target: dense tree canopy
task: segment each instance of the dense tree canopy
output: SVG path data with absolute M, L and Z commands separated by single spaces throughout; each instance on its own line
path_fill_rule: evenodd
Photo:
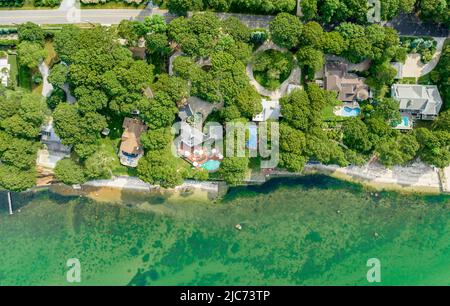
M 85 178 L 83 168 L 72 160 L 67 158 L 66 158 L 59 161 L 58 162 L 55 169 L 55 175 L 57 179 L 64 183 L 68 185 L 79 184 L 84 182 Z
M 285 13 L 280 13 L 271 21 L 270 26 L 270 31 L 272 35 L 272 39 L 278 46 L 290 49 L 296 47 L 299 43 L 302 32 L 302 25 L 298 17 Z
M 27 22 L 19 25 L 17 29 L 18 37 L 20 42 L 25 41 L 41 44 L 43 44 L 44 40 L 44 32 L 40 26 L 31 22 Z
M 155 184 L 164 187 L 174 187 L 182 183 L 182 176 L 177 166 L 176 159 L 169 151 L 164 152 L 158 151 L 149 151 L 139 162 L 138 168 L 137 168 L 139 176 L 141 179 L 151 184 Z
M 236 185 L 242 182 L 246 177 L 248 169 L 249 159 L 246 157 L 225 157 L 221 164 L 220 173 L 225 181 L 231 185 Z
M 39 43 L 32 42 L 26 41 L 22 41 L 17 47 L 17 52 L 20 65 L 26 66 L 31 69 L 33 68 L 37 68 L 39 64 L 46 56 L 46 52 Z
M 35 164 L 37 151 L 40 147 L 37 138 L 46 113 L 46 107 L 42 97 L 33 94 L 25 93 L 18 91 L 14 92 L 7 90 L 0 93 L 0 188 L 3 188 L 14 191 L 22 191 L 35 185 L 36 177 L 36 171 Z

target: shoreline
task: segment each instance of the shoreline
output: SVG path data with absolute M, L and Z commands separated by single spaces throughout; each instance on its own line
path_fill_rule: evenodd
M 396 166 L 390 169 L 376 163 L 370 165 L 342 167 L 334 165 L 310 164 L 305 165 L 304 171 L 299 174 L 281 170 L 272 172 L 266 176 L 264 181 L 247 181 L 242 185 L 263 184 L 272 179 L 279 178 L 299 177 L 317 174 L 324 175 L 340 180 L 352 183 L 360 184 L 366 188 L 376 191 L 392 191 L 407 194 L 450 194 L 450 167 L 440 170 L 419 162 L 406 167 Z M 49 188 L 62 195 L 69 195 L 86 196 L 100 202 L 121 201 L 124 193 L 131 192 L 169 197 L 187 197 L 208 199 L 212 201 L 225 195 L 228 191 L 229 186 L 224 181 L 201 181 L 187 180 L 181 185 L 171 188 L 164 188 L 146 183 L 137 177 L 120 176 L 110 179 L 89 181 L 80 185 L 80 189 L 60 184 L 52 184 L 45 186 L 36 186 L 29 191 L 37 191 Z
M 306 165 L 305 170 L 309 173 L 318 173 L 328 175 L 335 178 L 349 182 L 362 184 L 365 187 L 374 189 L 378 191 L 393 191 L 411 194 L 417 193 L 422 194 L 447 194 L 444 191 L 438 169 L 426 165 L 422 163 L 415 163 L 411 166 L 406 167 L 398 166 L 394 166 L 391 170 L 379 164 L 376 163 L 372 165 L 341 167 L 330 165 Z

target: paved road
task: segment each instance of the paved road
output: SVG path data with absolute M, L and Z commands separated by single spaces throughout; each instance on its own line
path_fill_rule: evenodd
M 141 20 L 146 16 L 154 14 L 164 15 L 169 19 L 174 17 L 165 11 L 145 9 L 146 10 L 128 9 L 106 9 L 98 10 L 94 9 L 72 10 L 66 10 L 56 9 L 54 10 L 0 10 L 0 24 L 7 25 L 18 24 L 30 21 L 39 24 L 57 24 L 80 23 L 85 23 L 116 24 L 125 19 L 134 19 Z
M 157 8 L 135 9 L 84 9 L 76 11 L 71 10 L 67 11 L 62 8 L 53 10 L 0 10 L 0 24 L 7 25 L 18 24 L 29 21 L 39 24 L 91 23 L 110 24 L 117 24 L 124 19 L 128 19 L 143 20 L 144 17 L 155 14 L 164 16 L 168 22 L 177 16 L 169 14 L 167 10 L 161 10 Z M 449 37 L 449 29 L 443 26 L 439 26 L 422 22 L 417 16 L 410 14 L 403 14 L 388 22 L 383 25 L 394 27 L 401 35 L 444 37 Z M 253 28 L 267 27 L 274 16 L 225 13 L 216 13 L 221 20 L 231 16 L 239 18 L 242 22 Z M 332 28 L 331 25 L 325 28 Z M 65 1 L 70 2 L 70 0 Z
M 426 23 L 421 21 L 416 15 L 412 14 L 401 14 L 385 24 L 386 26 L 390 26 L 396 29 L 401 35 L 420 36 L 445 37 L 449 37 L 449 29 L 443 25 L 439 26 L 435 24 Z
M 136 9 L 103 9 L 99 10 L 95 9 L 67 10 L 61 8 L 53 10 L 0 10 L 0 24 L 5 25 L 19 24 L 29 21 L 39 24 L 58 24 L 81 23 L 117 24 L 122 20 L 126 19 L 143 20 L 145 16 L 156 15 L 162 15 L 169 21 L 177 16 L 171 14 L 166 10 L 161 10 L 156 8 Z M 267 27 L 274 16 L 240 14 L 216 13 L 221 20 L 234 15 L 250 27 L 254 28 L 263 27 Z

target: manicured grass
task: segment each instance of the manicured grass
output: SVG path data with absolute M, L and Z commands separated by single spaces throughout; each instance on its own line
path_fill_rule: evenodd
M 335 104 L 337 105 L 327 105 L 323 108 L 322 112 L 323 120 L 326 121 L 344 121 L 345 119 L 345 117 L 337 116 L 334 114 L 334 108 L 340 104 Z
M 113 165 L 112 171 L 113 175 L 118 176 L 123 176 L 127 175 L 132 176 L 137 176 L 136 169 L 127 167 L 120 164 L 120 161 L 117 153 L 120 143 L 120 138 L 112 139 L 105 137 L 100 140 L 100 150 L 106 153 L 114 160 Z
M 34 84 L 33 82 L 32 88 L 32 92 L 38 95 L 41 95 L 42 94 L 43 84 L 44 83 L 38 84 Z
M 12 81 L 13 79 L 16 85 L 18 81 L 18 70 L 17 59 L 17 55 L 15 54 L 8 54 L 8 62 L 10 65 L 10 78 Z
M 44 47 L 46 51 L 47 55 L 46 59 L 45 57 L 45 62 L 47 65 L 47 66 L 51 67 L 53 63 L 54 63 L 59 60 L 58 59 L 57 54 L 54 48 L 53 43 L 52 41 L 46 41 Z
M 405 77 L 399 80 L 400 85 L 401 84 L 416 84 L 417 82 L 416 78 L 414 77 Z
M 32 78 L 31 70 L 27 67 L 23 66 L 19 66 L 18 83 L 19 87 L 23 88 L 30 91 L 32 90 L 32 82 L 31 78 Z

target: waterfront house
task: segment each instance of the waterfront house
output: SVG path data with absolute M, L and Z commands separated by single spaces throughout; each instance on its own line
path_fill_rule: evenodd
M 136 167 L 140 158 L 144 155 L 144 151 L 140 139 L 141 135 L 147 130 L 147 127 L 141 120 L 133 118 L 125 118 L 123 124 L 124 131 L 122 135 L 120 148 L 119 151 L 119 156 L 121 164 L 130 167 Z
M 365 79 L 354 74 L 348 72 L 348 64 L 338 61 L 332 61 L 326 62 L 324 73 L 324 86 L 326 90 L 332 91 L 336 91 L 338 94 L 337 98 L 344 102 L 354 102 L 368 99 L 370 97 L 370 93 L 369 88 L 364 82 Z
M 184 105 L 179 108 L 178 116 L 181 120 L 180 131 L 180 136 L 175 140 L 175 145 L 178 155 L 186 160 L 196 168 L 201 167 L 209 171 L 216 171 L 218 168 L 223 157 L 220 151 L 221 145 L 217 146 L 218 142 L 220 144 L 223 138 L 223 130 L 222 126 L 210 125 L 204 131 L 204 123 L 209 114 L 217 107 L 213 104 L 202 100 L 196 97 L 190 97 Z
M 412 119 L 427 120 L 434 120 L 438 115 L 443 103 L 437 87 L 436 85 L 399 84 L 393 84 L 391 90 L 391 94 L 393 98 L 399 102 L 400 112 L 411 115 Z
M 66 157 L 70 157 L 71 147 L 62 144 L 61 140 L 55 132 L 52 118 L 48 118 L 50 119 L 41 127 L 41 143 L 43 144 L 43 148 L 38 151 L 37 158 L 37 166 L 49 169 L 54 169 L 58 161 Z

